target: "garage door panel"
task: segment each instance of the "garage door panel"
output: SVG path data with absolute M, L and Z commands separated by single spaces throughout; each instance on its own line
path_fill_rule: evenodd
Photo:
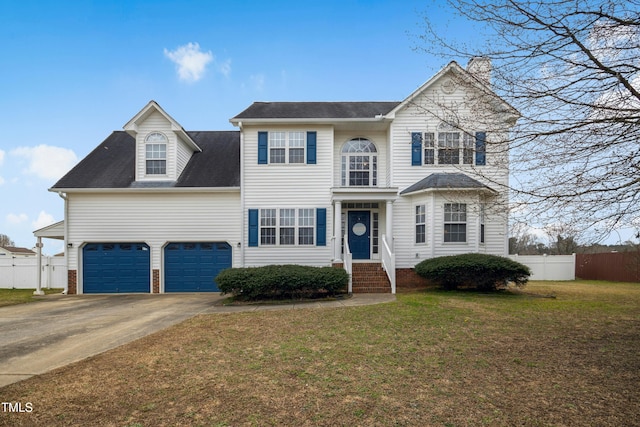
M 90 243 L 83 248 L 83 293 L 101 293 L 150 292 L 150 254 L 149 247 L 143 243 Z
M 217 285 L 213 280 L 221 270 L 231 267 L 231 246 L 224 242 L 204 242 L 188 243 L 170 243 L 165 248 L 165 292 L 219 292 Z

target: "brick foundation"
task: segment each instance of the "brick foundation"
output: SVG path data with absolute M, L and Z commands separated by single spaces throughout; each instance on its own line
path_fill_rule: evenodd
M 159 269 L 153 269 L 152 272 L 152 280 L 153 278 L 152 285 L 153 286 L 152 291 L 154 293 L 160 293 L 160 273 Z
M 418 275 L 413 268 L 398 268 L 396 271 L 396 292 L 409 292 L 431 288 L 435 288 L 436 286 Z M 343 263 L 334 263 L 331 265 L 335 268 L 343 268 Z M 390 292 L 389 288 L 388 292 Z
M 396 288 L 397 292 L 408 292 L 430 288 L 434 288 L 434 285 L 424 278 L 418 275 L 413 268 L 400 268 L 396 270 Z
M 67 294 L 72 295 L 78 294 L 77 293 L 77 270 L 68 270 L 68 290 Z

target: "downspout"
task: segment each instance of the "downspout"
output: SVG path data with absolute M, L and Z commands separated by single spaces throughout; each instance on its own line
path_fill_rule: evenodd
M 67 269 L 67 273 L 69 270 L 69 266 L 70 258 L 68 252 L 68 226 L 69 228 L 68 221 L 68 198 L 66 194 L 62 192 L 56 192 L 64 201 L 64 219 L 63 223 L 64 231 L 64 245 L 65 261 Z M 64 289 L 62 293 L 66 296 L 68 293 L 68 280 L 66 280 Z

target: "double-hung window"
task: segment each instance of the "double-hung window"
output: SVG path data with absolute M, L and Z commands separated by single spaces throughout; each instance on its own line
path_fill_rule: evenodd
M 415 211 L 415 242 L 418 244 L 426 242 L 426 218 L 425 205 L 417 205 Z
M 284 131 L 273 131 L 269 133 L 269 162 L 273 164 L 282 164 L 286 163 L 295 164 L 301 164 L 305 162 L 305 132 L 299 131 L 286 132 Z
M 314 245 L 315 227 L 316 222 L 315 213 L 315 209 L 299 208 L 301 209 L 287 208 L 275 209 L 271 208 L 269 209 L 260 209 L 260 245 L 279 245 L 283 246 L 292 245 Z
M 467 241 L 466 235 L 467 223 L 467 205 L 463 203 L 446 203 L 444 206 L 444 242 L 452 242 L 463 243 Z
M 146 175 L 166 175 L 167 145 L 168 140 L 167 140 L 166 136 L 158 132 L 152 132 L 145 139 L 145 147 Z
M 276 227 L 277 223 L 276 218 L 276 209 L 260 209 L 260 245 L 276 245 Z
M 460 132 L 438 132 L 438 164 L 453 164 L 455 165 L 460 163 L 459 147 L 460 145 Z
M 295 244 L 295 238 L 296 222 L 295 209 L 280 209 L 279 222 L 280 222 L 279 233 L 279 245 L 291 245 Z
M 314 245 L 314 237 L 315 233 L 314 228 L 316 222 L 315 219 L 315 209 L 303 209 L 298 209 L 298 245 Z
M 467 132 L 447 123 L 442 123 L 438 128 L 438 132 L 411 132 L 411 145 L 412 153 L 411 162 L 412 166 L 431 165 L 471 165 L 482 166 L 486 165 L 486 132 Z

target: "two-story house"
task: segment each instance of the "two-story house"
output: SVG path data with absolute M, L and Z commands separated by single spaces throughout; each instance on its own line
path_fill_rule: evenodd
M 394 291 L 417 280 L 412 268 L 424 258 L 468 252 L 507 254 L 508 136 L 519 114 L 490 90 L 490 63 L 476 57 L 465 70 L 453 61 L 401 102 L 256 102 L 230 120 L 239 131 L 186 131 L 153 100 L 124 126 L 124 131 L 116 131 L 51 188 L 65 200 L 65 230 L 69 275 L 68 293 L 217 291 L 213 277 L 223 268 L 293 263 L 318 266 L 333 265 L 346 268 L 353 275 L 352 291 Z

